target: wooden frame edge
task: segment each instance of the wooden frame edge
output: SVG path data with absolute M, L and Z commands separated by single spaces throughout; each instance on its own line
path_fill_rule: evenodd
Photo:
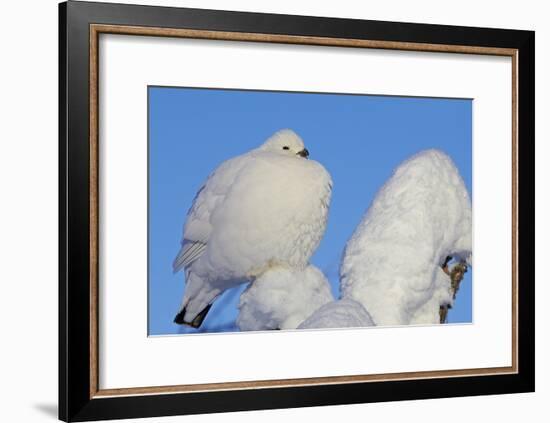
M 511 74 L 512 82 L 512 123 L 511 127 L 512 135 L 512 144 L 511 148 L 512 160 L 512 197 L 511 201 L 512 211 L 512 271 L 512 367 L 519 373 L 518 359 L 519 351 L 519 294 L 518 284 L 519 274 L 519 257 L 518 236 L 519 220 L 518 197 L 519 165 L 519 148 L 518 144 L 519 140 L 518 130 L 519 126 L 519 118 L 518 114 L 519 106 L 519 51 L 515 50 L 512 56 L 512 70 Z
M 214 383 L 200 384 L 140 387 L 129 388 L 99 389 L 91 398 L 103 398 L 123 396 L 135 396 L 153 394 L 169 394 L 207 392 L 212 392 L 232 390 L 262 389 L 292 387 L 299 387 L 321 385 L 334 385 L 367 382 L 402 381 L 420 379 L 437 379 L 453 377 L 471 377 L 491 375 L 505 375 L 518 373 L 511 367 L 497 367 L 485 369 L 466 369 L 439 371 L 431 371 L 362 375 L 317 377 L 313 378 L 280 379 L 272 380 Z
M 503 56 L 513 56 L 517 50 L 512 48 L 506 48 L 474 46 L 404 42 L 322 37 L 256 33 L 203 30 L 174 28 L 122 25 L 90 24 L 91 35 L 100 33 L 126 35 L 153 36 L 212 40 L 257 42 L 283 44 L 294 44 L 341 47 L 351 47 L 377 49 L 411 51 L 456 53 Z
M 99 353 L 98 310 L 99 306 L 98 279 L 99 257 L 99 135 L 99 101 L 98 97 L 99 91 L 98 85 L 99 81 L 99 33 L 91 29 L 90 34 L 89 61 L 89 78 L 90 114 L 89 118 L 90 128 L 90 180 L 89 184 L 90 196 L 90 300 L 90 398 L 93 398 L 99 389 L 99 367 L 98 363 Z

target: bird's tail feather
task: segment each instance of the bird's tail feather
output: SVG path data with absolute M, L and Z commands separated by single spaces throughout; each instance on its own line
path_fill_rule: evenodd
M 212 287 L 211 284 L 203 280 L 192 272 L 188 272 L 185 292 L 180 309 L 173 321 L 178 324 L 184 324 L 196 328 L 200 327 L 212 305 L 215 300 L 222 292 L 219 288 Z
M 182 325 L 186 325 L 190 326 L 194 328 L 199 328 L 204 320 L 209 311 L 213 304 L 209 304 L 190 321 L 185 320 L 186 309 L 185 307 L 175 316 L 174 323 Z

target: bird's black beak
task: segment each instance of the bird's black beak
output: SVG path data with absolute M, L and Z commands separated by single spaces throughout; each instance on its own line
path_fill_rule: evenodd
M 304 149 L 298 152 L 297 155 L 298 155 L 304 158 L 308 158 L 309 156 L 309 152 L 305 147 Z

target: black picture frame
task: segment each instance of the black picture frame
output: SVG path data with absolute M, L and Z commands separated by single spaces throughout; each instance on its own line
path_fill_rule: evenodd
M 69 1 L 59 5 L 59 419 L 66 421 L 80 421 L 283 408 L 511 393 L 533 392 L 535 388 L 535 318 L 534 255 L 535 211 L 534 207 L 535 33 L 530 31 L 495 29 L 297 16 Z M 93 327 L 90 312 L 93 297 L 90 282 L 94 264 L 90 260 L 91 244 L 90 209 L 91 182 L 90 131 L 90 26 L 95 24 L 267 34 L 439 45 L 517 49 L 517 133 L 518 141 L 517 206 L 518 214 L 517 227 L 518 273 L 517 298 L 517 372 L 513 374 L 432 378 L 281 387 L 222 390 L 206 392 L 167 393 L 132 396 L 93 397 L 90 365 L 93 352 L 90 343 Z

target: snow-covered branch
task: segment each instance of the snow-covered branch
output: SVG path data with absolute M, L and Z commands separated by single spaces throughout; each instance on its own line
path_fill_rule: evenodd
M 251 284 L 241 295 L 237 324 L 240 329 L 245 331 L 256 330 L 285 329 L 294 329 L 316 310 L 323 305 L 334 300 L 331 292 L 329 283 L 321 271 L 314 266 L 310 265 L 304 269 L 296 269 L 288 267 L 279 266 L 268 269 Z
M 314 313 L 298 326 L 298 329 L 336 328 L 355 328 L 373 326 L 375 325 L 370 315 L 364 307 L 359 303 L 351 299 L 342 299 L 340 300 L 331 302 L 324 305 L 314 312 Z
M 451 159 L 441 151 L 429 150 L 420 153 L 402 163 L 378 193 L 364 217 L 346 246 L 340 272 L 342 297 L 355 299 L 366 308 L 377 325 L 396 325 L 440 323 L 439 309 L 441 304 L 451 304 L 453 300 L 450 277 L 441 269 L 448 255 L 470 264 L 471 260 L 471 241 L 472 229 L 471 202 L 463 181 Z

